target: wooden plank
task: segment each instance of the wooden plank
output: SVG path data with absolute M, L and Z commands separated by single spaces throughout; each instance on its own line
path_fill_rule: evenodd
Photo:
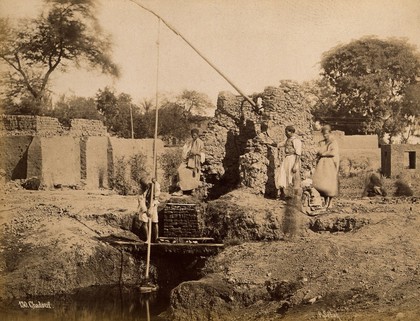
M 178 205 L 176 206 L 180 205 L 195 206 L 199 205 L 198 204 L 190 203 L 167 203 L 164 205 Z
M 189 246 L 196 247 L 222 247 L 225 245 L 221 243 L 201 243 L 203 244 L 197 243 L 152 243 L 151 245 L 155 247 L 191 247 Z M 111 241 L 111 243 L 119 245 L 144 246 L 142 245 L 146 246 L 148 244 L 144 242 L 131 241 L 133 242 L 127 241 Z
M 205 237 L 159 237 L 158 240 L 184 240 L 201 241 L 213 241 L 214 239 L 215 238 Z

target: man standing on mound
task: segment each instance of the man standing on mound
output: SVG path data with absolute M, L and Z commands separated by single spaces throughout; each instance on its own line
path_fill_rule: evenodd
M 185 143 L 183 147 L 182 154 L 183 161 L 179 167 L 178 172 L 180 192 L 176 193 L 181 195 L 185 192 L 190 193 L 195 189 L 200 186 L 201 165 L 205 160 L 204 147 L 204 143 L 199 137 L 199 133 L 198 129 L 191 129 L 191 139 Z

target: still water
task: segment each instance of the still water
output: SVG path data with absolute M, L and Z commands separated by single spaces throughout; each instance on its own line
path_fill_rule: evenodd
M 158 316 L 167 309 L 169 300 L 167 294 L 163 294 L 162 291 L 149 294 L 141 294 L 138 289 L 122 287 L 117 287 L 95 287 L 79 290 L 75 295 L 47 297 L 42 297 L 19 299 L 1 303 L 0 308 L 0 320 L 5 321 L 121 321 L 163 321 L 166 319 Z

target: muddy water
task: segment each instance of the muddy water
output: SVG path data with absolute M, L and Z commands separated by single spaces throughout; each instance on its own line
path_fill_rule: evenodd
M 0 320 L 9 321 L 88 321 L 141 321 L 145 320 L 158 321 L 163 321 L 166 319 L 158 316 L 167 309 L 169 300 L 167 293 L 158 292 L 151 294 L 141 294 L 138 289 L 118 287 L 94 287 L 78 291 L 76 294 L 63 296 L 43 297 L 20 299 L 0 303 Z

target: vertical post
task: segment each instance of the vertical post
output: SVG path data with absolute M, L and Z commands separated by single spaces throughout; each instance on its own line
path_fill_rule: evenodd
M 148 321 L 152 320 L 150 318 L 150 313 L 149 302 L 149 298 L 146 298 L 146 303 L 145 301 L 146 305 L 146 315 L 147 321 Z
M 134 139 L 134 135 L 133 124 L 133 116 L 132 109 L 132 105 L 130 105 L 130 112 L 131 128 L 131 138 Z
M 158 30 L 157 51 L 157 58 L 156 81 L 156 94 L 155 101 L 156 99 L 155 114 L 155 128 L 153 144 L 153 176 L 154 180 L 157 180 L 157 146 L 158 122 L 158 98 L 159 62 L 159 49 L 160 21 L 160 17 L 158 20 Z M 148 240 L 147 249 L 146 268 L 146 272 L 145 277 L 148 282 L 149 276 L 150 262 L 151 242 L 152 226 L 152 222 L 151 217 L 149 217 L 148 224 Z M 155 182 L 152 182 L 152 187 L 150 203 L 151 206 L 154 206 Z

